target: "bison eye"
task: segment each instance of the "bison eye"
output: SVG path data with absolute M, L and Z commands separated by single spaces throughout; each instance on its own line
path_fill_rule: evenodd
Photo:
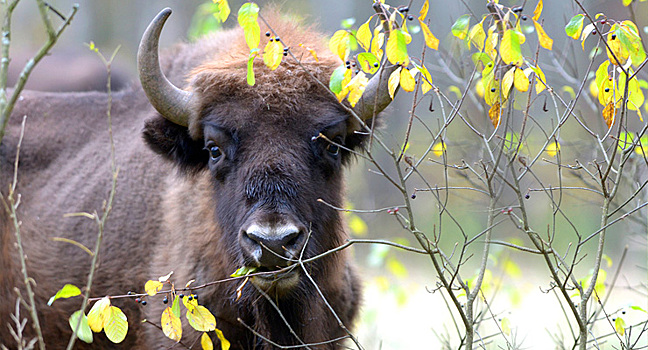
M 214 160 L 218 160 L 222 154 L 222 153 L 219 147 L 217 146 L 209 146 L 208 149 L 210 156 L 211 159 Z
M 329 144 L 328 146 L 327 144 L 326 150 L 331 156 L 336 157 L 339 155 L 340 147 L 337 145 L 333 144 Z

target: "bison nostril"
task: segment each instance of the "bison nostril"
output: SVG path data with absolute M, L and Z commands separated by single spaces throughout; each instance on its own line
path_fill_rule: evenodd
M 285 266 L 289 264 L 291 259 L 298 255 L 301 250 L 304 239 L 303 231 L 294 225 L 268 226 L 264 226 L 253 224 L 242 232 L 244 246 L 253 257 L 259 262 L 261 266 Z

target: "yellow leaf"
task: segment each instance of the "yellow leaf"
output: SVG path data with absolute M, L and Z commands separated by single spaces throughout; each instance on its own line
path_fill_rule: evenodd
M 104 331 L 108 339 L 114 343 L 118 343 L 122 342 L 125 338 L 127 334 L 128 328 L 128 323 L 126 315 L 119 308 L 114 306 L 110 306 L 110 310 L 104 324 Z
M 516 68 L 517 67 L 513 67 L 507 71 L 502 79 L 502 95 L 504 100 L 508 98 L 509 94 L 514 82 L 514 75 Z
M 388 80 L 388 88 L 390 97 L 393 99 L 397 88 L 398 88 L 400 81 L 400 72 L 402 69 L 402 67 L 398 67 L 394 72 L 392 72 Z
M 626 46 L 622 44 L 621 40 L 617 35 L 622 35 L 620 30 L 614 30 L 619 28 L 619 24 L 615 24 L 610 31 L 607 36 L 607 40 L 606 41 L 609 47 L 606 51 L 609 59 L 612 64 L 619 66 L 621 66 L 625 64 L 629 56 L 629 52 Z
M 95 303 L 91 309 L 88 314 L 88 323 L 93 332 L 101 332 L 104 326 L 105 320 L 108 315 L 110 305 L 110 301 L 108 297 L 104 297 Z
M 349 224 L 348 224 L 351 231 L 355 236 L 366 236 L 368 231 L 368 227 L 364 220 L 363 220 L 358 216 L 354 214 L 353 213 L 350 217 Z
M 529 80 L 528 78 L 522 69 L 516 68 L 515 67 L 514 80 L 514 84 L 518 91 L 523 92 L 527 91 L 529 87 Z
M 618 334 L 622 336 L 625 334 L 625 329 L 626 325 L 624 320 L 620 317 L 617 317 L 615 321 L 614 319 L 615 327 L 615 329 Z
M 536 21 L 538 20 L 542 12 L 543 8 L 543 2 L 544 1 L 540 0 L 539 1 L 534 11 L 533 16 L 533 20 Z
M 616 110 L 615 106 L 613 102 L 609 102 L 604 109 L 602 113 L 605 122 L 609 129 L 610 128 L 611 128 L 615 121 Z
M 319 60 L 315 50 L 300 43 L 298 46 L 306 49 L 311 55 L 315 60 L 317 62 L 319 62 Z
M 555 141 L 549 143 L 546 148 L 545 150 L 549 156 L 555 156 L 560 150 L 560 145 L 557 140 L 553 140 Z
M 333 37 L 329 40 L 329 49 L 335 54 L 343 61 L 347 61 L 346 60 L 350 52 L 349 33 L 345 30 L 339 30 L 334 33 Z
M 211 0 L 216 4 L 217 4 L 219 9 L 217 18 L 221 21 L 219 22 L 225 22 L 227 19 L 231 11 L 227 0 Z
M 371 42 L 371 51 L 380 61 L 382 54 L 378 56 L 378 50 L 382 51 L 381 49 L 384 43 L 384 39 L 385 35 L 384 33 L 380 31 L 380 28 L 375 28 L 373 38 Z
M 230 346 L 230 342 L 225 338 L 223 333 L 221 330 L 217 329 L 215 329 L 215 332 L 221 343 L 221 350 L 229 350 Z
M 153 296 L 157 294 L 163 287 L 163 283 L 159 281 L 152 280 L 148 280 L 145 285 L 145 289 L 146 293 L 150 296 Z
M 201 345 L 203 350 L 213 350 L 213 344 L 211 340 L 211 339 L 207 333 L 203 333 L 201 337 Z
M 337 100 L 341 102 L 347 95 L 349 92 L 349 90 L 347 86 L 351 80 L 352 78 L 352 70 L 350 69 L 346 69 L 343 74 L 343 79 L 341 83 L 341 87 L 342 87 L 340 92 L 336 94 Z
M 216 324 L 215 318 L 208 309 L 203 306 L 199 305 L 195 305 L 192 309 L 187 308 L 186 317 L 192 327 L 197 331 L 206 332 L 215 330 Z
M 347 98 L 352 107 L 354 107 L 361 97 L 365 90 L 368 80 L 364 72 L 360 71 L 347 85 L 346 87 L 349 91 L 349 94 Z
M 505 317 L 501 319 L 501 328 L 505 335 L 510 336 L 511 332 L 510 324 L 510 320 L 507 318 Z M 540 0 L 540 5 L 542 1 L 543 0 Z
M 475 91 L 480 98 L 482 98 L 485 96 L 485 92 L 484 83 L 482 79 L 479 79 L 475 85 Z
M 552 50 L 553 40 L 546 33 L 543 28 L 538 22 L 534 20 L 534 23 L 536 30 L 538 34 L 539 42 L 542 47 L 549 50 Z
M 273 40 L 268 42 L 264 49 L 263 58 L 264 63 L 272 70 L 275 70 L 280 64 L 282 60 L 283 56 L 283 51 L 284 47 L 282 43 L 275 40 Z
M 420 25 L 423 32 L 426 45 L 431 48 L 435 50 L 438 50 L 439 41 L 432 33 L 426 23 L 420 21 Z
M 500 46 L 500 53 L 503 61 L 507 64 L 511 64 L 519 66 L 523 63 L 523 57 L 521 51 L 520 45 L 519 38 L 515 30 L 509 29 L 504 32 Z
M 403 68 L 402 70 L 401 68 L 400 81 L 400 85 L 405 91 L 410 92 L 414 90 L 416 85 L 416 82 L 409 69 L 405 68 Z
M 180 318 L 175 316 L 169 306 L 163 312 L 161 318 L 161 326 L 164 334 L 169 338 L 177 342 L 181 340 L 182 334 L 182 327 Z
M 356 35 L 356 39 L 358 43 L 365 51 L 369 51 L 372 37 L 371 31 L 369 27 L 372 18 L 370 17 L 365 23 L 361 25 L 357 31 Z
M 432 151 L 437 157 L 441 157 L 443 153 L 444 153 L 446 149 L 446 145 L 445 142 L 442 142 L 440 141 L 433 145 Z
M 488 114 L 491 121 L 495 128 L 499 126 L 501 114 L 500 102 L 498 101 L 493 104 L 489 110 Z
M 425 1 L 420 11 L 418 19 L 422 22 L 426 19 L 425 18 L 427 15 L 429 7 L 429 3 L 428 0 L 425 0 Z
M 586 26 L 585 27 L 582 32 L 580 37 L 582 49 L 584 50 L 584 43 L 586 39 L 592 32 L 592 31 L 596 29 L 595 25 L 592 23 L 591 23 Z
M 539 94 L 547 87 L 546 83 L 546 79 L 544 73 L 539 66 L 534 66 L 536 67 L 532 67 L 525 69 L 525 73 L 528 75 L 529 70 L 533 71 L 534 72 L 536 76 L 536 80 L 535 89 L 537 94 Z
M 422 90 L 423 94 L 426 94 L 432 87 L 432 78 L 429 72 L 425 66 L 422 66 L 418 67 L 422 75 Z
M 470 47 L 470 43 L 473 43 L 478 50 L 483 51 L 484 47 L 484 42 L 486 38 L 486 34 L 483 28 L 483 24 L 484 18 L 482 21 L 474 25 L 470 30 L 468 34 L 469 41 L 468 42 Z

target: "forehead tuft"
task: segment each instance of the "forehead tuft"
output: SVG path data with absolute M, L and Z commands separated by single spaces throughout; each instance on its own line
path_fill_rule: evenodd
M 273 71 L 264 65 L 261 54 L 269 39 L 263 33 L 270 30 L 260 18 L 261 33 L 260 54 L 254 61 L 255 85 L 250 87 L 247 83 L 247 68 L 250 49 L 245 42 L 243 31 L 239 28 L 231 47 L 194 69 L 191 74 L 190 87 L 198 97 L 197 116 L 202 117 L 205 111 L 221 105 L 234 103 L 249 113 L 257 114 L 265 110 L 293 114 L 303 114 L 314 108 L 319 104 L 335 104 L 335 99 L 327 89 L 330 76 L 335 68 L 341 64 L 340 60 L 329 51 L 324 35 L 292 18 L 286 17 L 271 9 L 262 14 L 274 32 L 278 34 L 284 47 L 288 47 L 301 64 L 297 63 L 291 55 L 284 56 L 281 65 Z M 195 137 L 200 134 L 200 121 L 194 121 L 191 126 L 191 134 Z M 317 55 L 317 61 L 311 54 L 309 50 L 314 50 Z M 324 85 L 319 84 L 316 79 Z

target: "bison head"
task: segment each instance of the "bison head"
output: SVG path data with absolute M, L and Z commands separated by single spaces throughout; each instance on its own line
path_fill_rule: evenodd
M 228 43 L 230 47 L 216 54 L 216 58 L 193 69 L 188 86 L 182 90 L 170 83 L 161 70 L 158 59 L 158 40 L 163 25 L 171 12 L 166 8 L 155 18 L 143 36 L 138 55 L 139 72 L 143 88 L 152 104 L 160 115 L 148 121 L 144 132 L 146 141 L 153 150 L 178 164 L 187 175 L 208 172 L 211 180 L 209 196 L 216 222 L 230 250 L 232 265 L 256 267 L 260 271 L 274 271 L 293 265 L 297 259 L 310 257 L 342 244 L 346 237 L 338 213 L 318 200 L 338 206 L 342 203 L 342 168 L 365 138 L 361 120 L 368 121 L 391 101 L 385 84 L 390 70 L 384 70 L 382 85 L 375 76 L 370 82 L 363 99 L 355 108 L 358 118 L 334 98 L 316 79 L 326 84 L 334 68 L 340 64 L 334 57 L 327 57 L 323 47 L 319 60 L 304 58 L 300 64 L 284 61 L 278 69 L 271 71 L 263 65 L 256 66 L 256 86 L 247 86 L 246 81 L 247 46 L 237 51 L 237 43 Z M 300 283 L 299 267 L 282 273 L 254 277 L 253 282 L 264 290 L 273 289 L 280 294 L 289 291 Z M 299 28 L 285 28 L 276 32 L 298 35 Z

